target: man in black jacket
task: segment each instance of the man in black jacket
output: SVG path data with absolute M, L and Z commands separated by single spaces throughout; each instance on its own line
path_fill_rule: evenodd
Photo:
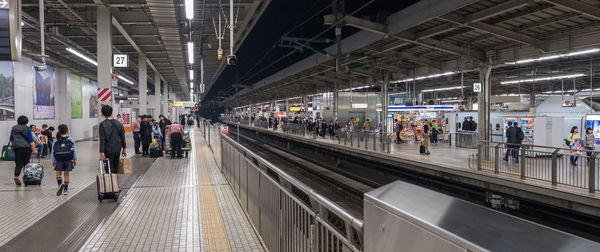
M 101 111 L 105 119 L 99 126 L 100 157 L 102 161 L 108 159 L 110 162 L 110 170 L 114 173 L 118 172 L 119 158 L 120 154 L 126 157 L 126 145 L 124 129 L 120 122 L 112 118 L 113 108 L 107 105 L 102 107 Z M 105 170 L 108 174 L 108 167 L 105 167 Z
M 150 156 L 149 155 L 149 146 L 152 140 L 152 127 L 150 124 L 149 120 L 150 120 L 148 115 L 144 115 L 143 117 L 142 115 L 142 121 L 140 125 L 140 134 L 142 145 L 142 157 Z
M 514 159 L 515 157 L 515 159 L 518 164 L 519 159 L 519 155 L 518 151 L 522 142 L 524 138 L 524 134 L 521 128 L 519 127 L 517 122 L 514 122 L 512 127 L 510 127 L 506 130 L 507 146 L 507 150 L 505 154 L 504 161 L 508 161 L 509 152 L 510 154 L 511 152 Z

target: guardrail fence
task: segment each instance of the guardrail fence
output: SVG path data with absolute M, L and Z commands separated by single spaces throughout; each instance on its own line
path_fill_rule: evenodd
M 480 141 L 477 153 L 474 153 L 469 159 L 469 167 L 478 170 L 491 171 L 497 174 L 506 174 L 518 176 L 522 179 L 531 179 L 549 182 L 553 185 L 559 184 L 588 189 L 591 193 L 600 190 L 600 180 L 599 176 L 600 168 L 599 152 L 588 150 L 578 150 L 540 146 L 511 144 L 495 142 Z
M 362 221 L 353 217 L 334 203 L 320 195 L 304 184 L 228 137 L 221 137 L 221 169 L 243 208 L 248 214 L 254 226 L 270 251 L 362 251 L 362 233 L 363 225 Z

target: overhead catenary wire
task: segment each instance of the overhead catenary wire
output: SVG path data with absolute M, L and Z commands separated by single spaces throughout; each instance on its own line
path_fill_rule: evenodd
M 298 23 L 302 17 L 303 17 L 315 8 L 319 2 L 315 1 L 312 6 L 307 9 L 303 14 L 300 19 L 296 21 L 294 26 L 283 34 L 285 35 L 289 34 L 305 24 L 317 16 L 324 11 L 330 8 L 333 4 L 333 3 L 330 4 L 318 11 L 310 17 L 306 19 L 302 22 Z M 245 73 L 241 78 L 244 82 L 245 81 L 251 78 L 244 78 L 249 74 L 266 58 L 281 41 L 281 38 L 278 38 L 268 50 L 266 53 L 262 53 L 261 56 L 262 55 L 258 62 L 254 64 L 252 68 Z M 260 72 L 261 72 L 265 69 L 261 69 Z M 254 62 L 254 59 L 250 60 Z
M 243 80 L 244 81 L 245 81 L 252 78 L 252 77 L 265 70 L 272 66 L 273 64 L 278 62 L 292 55 L 295 51 L 296 50 L 294 50 L 279 59 L 265 67 L 260 70 L 249 77 Z M 306 41 L 305 44 L 306 45 L 325 33 L 339 23 L 343 21 L 344 20 L 340 20 L 324 30 L 317 35 Z M 376 0 L 370 0 L 370 1 L 366 3 L 348 15 L 353 15 L 375 1 Z M 331 4 L 326 7 L 327 9 L 333 5 Z M 313 15 L 313 17 L 315 16 L 317 15 Z M 279 39 L 277 43 L 280 41 Z M 257 65 L 259 64 L 255 64 L 255 66 Z M 296 29 L 297 27 L 293 28 Z M 247 71 L 250 72 L 252 71 Z

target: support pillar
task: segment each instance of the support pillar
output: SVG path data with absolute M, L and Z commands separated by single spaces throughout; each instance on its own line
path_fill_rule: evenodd
M 381 99 L 382 111 L 382 138 L 386 138 L 388 134 L 387 129 L 387 124 L 388 104 L 389 106 L 388 97 L 388 90 L 390 79 L 390 78 L 389 74 L 385 74 L 385 78 L 382 85 L 382 95 Z
M 489 126 L 490 128 L 490 108 L 491 86 L 491 72 L 492 68 L 490 65 L 486 65 L 479 68 L 479 77 L 482 89 L 478 96 L 478 126 L 479 140 L 484 140 L 488 141 L 491 140 L 490 135 Z
M 155 87 L 154 89 L 155 93 L 154 102 L 155 106 L 154 113 L 154 117 L 157 121 L 158 119 L 158 118 L 161 113 L 161 82 L 160 75 L 158 71 L 155 71 L 155 78 L 154 82 Z
M 139 113 L 140 115 L 144 115 L 148 113 L 147 110 L 147 77 L 146 58 L 145 54 L 141 53 L 140 53 L 138 57 L 138 79 L 139 101 Z
M 111 62 L 112 58 L 112 16 L 109 8 L 104 5 L 97 5 L 96 13 L 97 15 L 97 64 L 98 62 L 97 71 L 98 88 L 110 88 L 112 91 L 112 81 L 111 77 L 112 71 L 112 66 Z M 97 108 L 98 112 L 98 119 L 100 123 L 104 119 L 100 110 L 103 104 L 113 106 L 112 97 L 109 101 L 104 102 L 100 101 Z
M 339 95 L 338 91 L 339 87 L 339 84 L 336 83 L 334 89 L 333 93 L 334 95 L 334 102 L 333 107 L 334 117 L 334 121 L 336 121 L 338 120 L 339 108 L 339 104 L 338 106 L 339 100 Z
M 303 102 L 305 117 L 307 117 L 307 120 L 309 116 L 308 105 L 308 97 L 307 95 L 303 95 Z
M 285 113 L 286 117 L 289 117 L 288 112 L 290 112 L 289 107 L 289 99 L 287 98 L 285 98 Z
M 165 115 L 168 119 L 169 118 L 168 111 L 168 86 L 167 82 L 164 82 L 162 86 L 161 106 L 161 114 Z

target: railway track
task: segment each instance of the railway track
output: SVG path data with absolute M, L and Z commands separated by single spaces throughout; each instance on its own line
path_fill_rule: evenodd
M 340 199 L 349 198 L 353 200 L 339 203 L 362 218 L 362 193 L 394 181 L 400 180 L 412 183 L 481 205 L 490 206 L 486 199 L 488 190 L 465 184 L 458 183 L 438 176 L 434 176 L 396 167 L 355 156 L 345 155 L 324 149 L 278 138 L 274 136 L 265 134 L 256 134 L 255 131 L 240 128 L 240 142 L 245 145 L 250 145 L 257 150 L 270 155 L 270 159 L 281 159 L 297 169 L 302 169 L 302 173 L 314 186 L 336 190 Z M 600 219 L 565 209 L 561 209 L 525 199 L 519 199 L 521 207 L 517 210 L 504 209 L 503 212 L 548 226 L 593 240 L 600 241 Z

